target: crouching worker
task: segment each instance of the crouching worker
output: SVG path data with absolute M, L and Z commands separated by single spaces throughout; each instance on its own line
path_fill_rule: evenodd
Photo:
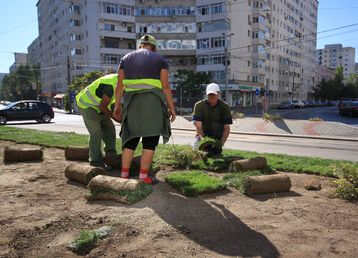
M 76 95 L 76 99 L 77 105 L 82 116 L 86 127 L 89 133 L 89 157 L 90 165 L 94 166 L 105 167 L 104 161 L 101 148 L 102 148 L 102 139 L 105 144 L 104 149 L 106 156 L 116 155 L 116 134 L 114 125 L 112 119 L 111 121 L 112 115 L 111 105 L 113 105 L 115 101 L 115 90 L 117 86 L 118 78 L 118 74 L 111 74 L 102 77 L 96 80 Z
M 157 43 L 154 37 L 145 34 L 140 40 L 140 49 L 132 52 L 128 54 L 121 59 L 118 71 L 119 79 L 116 94 L 116 102 L 114 114 L 117 120 L 122 120 L 121 136 L 123 149 L 122 156 L 122 161 L 121 178 L 129 178 L 129 172 L 134 152 L 141 138 L 142 140 L 143 149 L 140 166 L 140 179 L 148 184 L 152 184 L 152 179 L 148 176 L 155 151 L 161 135 L 165 144 L 171 136 L 170 120 L 173 122 L 176 116 L 171 91 L 168 80 L 168 64 L 164 58 L 156 53 L 156 49 Z M 123 95 L 123 104 L 121 105 L 122 99 Z
M 218 84 L 212 83 L 207 86 L 206 91 L 207 99 L 202 100 L 196 103 L 194 107 L 193 121 L 196 128 L 196 141 L 193 146 L 197 148 L 201 139 L 204 137 L 209 137 L 219 141 L 223 147 L 230 133 L 230 126 L 232 123 L 232 118 L 229 106 L 224 102 L 220 98 L 220 89 Z

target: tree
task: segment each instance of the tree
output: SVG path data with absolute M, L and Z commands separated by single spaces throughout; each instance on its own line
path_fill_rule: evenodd
M 94 71 L 81 76 L 77 77 L 73 80 L 71 85 L 69 87 L 69 92 L 73 92 L 76 93 L 80 91 L 84 88 L 91 84 L 92 82 L 101 77 L 105 75 L 103 72 L 99 71 Z
M 203 85 L 209 84 L 211 80 L 211 76 L 206 73 L 202 72 L 197 72 L 190 70 L 178 70 L 175 76 L 176 80 L 178 87 L 177 85 L 176 95 L 183 107 L 193 107 L 194 103 L 201 99 L 203 95 Z
M 1 89 L 0 96 L 2 99 L 10 101 L 26 100 L 35 99 L 37 98 L 37 92 L 36 88 L 39 76 L 39 69 L 27 65 L 25 66 L 21 66 L 14 72 L 4 77 L 3 81 L 3 85 Z
M 336 71 L 335 79 L 327 81 L 323 79 L 313 90 L 314 94 L 315 97 L 318 98 L 326 100 L 337 100 L 350 94 L 354 94 L 355 92 L 355 88 L 353 82 L 352 84 L 344 85 L 343 80 L 344 80 L 343 69 L 342 67 L 338 67 Z

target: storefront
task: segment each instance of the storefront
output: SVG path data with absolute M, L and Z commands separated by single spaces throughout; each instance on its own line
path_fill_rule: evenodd
M 260 89 L 264 86 L 256 83 L 244 82 L 240 82 L 236 84 L 230 83 L 227 88 L 226 101 L 231 107 L 251 107 L 256 105 L 260 100 L 259 96 L 256 96 L 256 89 Z M 225 85 L 220 85 L 223 93 L 224 94 L 225 89 Z

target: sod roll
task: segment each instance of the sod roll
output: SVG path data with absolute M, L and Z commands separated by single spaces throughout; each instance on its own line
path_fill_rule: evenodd
M 73 147 L 67 147 L 65 150 L 65 156 L 66 160 L 73 161 L 88 161 L 89 159 L 89 148 Z
M 247 178 L 247 182 L 245 184 L 245 192 L 250 195 L 251 194 L 266 194 L 270 193 L 289 192 L 291 187 L 291 181 L 289 177 L 290 176 L 278 174 L 280 175 L 272 175 L 256 176 L 252 176 Z
M 14 148 L 6 147 L 4 151 L 4 163 L 26 162 L 42 161 L 43 159 L 43 150 L 40 148 L 26 148 L 16 149 Z
M 91 166 L 87 164 L 71 164 L 65 168 L 65 176 L 70 180 L 78 182 L 82 184 L 87 185 L 91 180 L 93 178 L 98 175 L 105 174 L 105 170 L 103 168 L 95 167 Z
M 262 157 L 254 157 L 256 158 L 241 160 L 236 160 L 231 163 L 229 169 L 230 172 L 237 172 L 250 170 L 254 170 L 267 168 L 267 162 L 266 158 Z
M 113 169 L 117 169 L 119 170 L 121 169 L 122 159 L 121 155 L 115 155 L 113 156 L 106 156 L 104 160 L 105 164 L 113 168 Z M 140 170 L 141 156 L 136 156 L 138 157 L 134 157 L 131 164 L 130 173 L 130 177 L 138 177 L 139 175 Z
M 143 184 L 141 181 L 132 179 L 124 179 L 115 177 L 99 175 L 90 180 L 88 186 L 91 191 L 100 191 L 105 190 L 110 192 L 112 191 L 116 192 L 127 191 L 137 191 L 141 185 L 142 184 Z

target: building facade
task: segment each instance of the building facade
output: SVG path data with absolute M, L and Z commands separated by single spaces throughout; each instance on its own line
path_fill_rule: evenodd
M 249 92 L 242 91 L 229 95 L 227 101 L 244 105 L 249 105 L 256 99 L 253 95 L 256 87 L 264 87 L 271 104 L 292 98 L 297 99 L 307 99 L 314 85 L 315 67 L 315 58 L 317 27 L 317 20 L 318 0 L 287 0 L 283 1 L 259 0 L 237 1 L 203 0 L 197 0 L 198 47 L 197 54 L 199 71 L 211 71 L 215 78 L 224 82 L 239 80 L 258 84 Z M 227 55 L 228 67 L 224 63 Z
M 255 93 L 258 88 L 265 88 L 272 104 L 291 98 L 306 99 L 313 86 L 314 80 L 318 0 L 249 0 L 245 1 L 225 0 L 183 0 L 179 2 L 174 0 L 83 0 L 61 1 L 39 0 L 37 4 L 39 20 L 39 44 L 41 49 L 42 85 L 49 96 L 66 91 L 68 85 L 74 77 L 93 70 L 116 71 L 121 57 L 137 47 L 137 41 L 144 33 L 150 33 L 158 39 L 158 51 L 167 58 L 170 66 L 170 80 L 175 91 L 175 72 L 181 69 L 187 69 L 209 73 L 214 81 L 219 83 L 225 92 L 225 100 L 232 105 L 250 106 L 259 100 Z M 238 87 L 229 87 L 235 82 Z
M 337 69 L 337 68 L 342 66 L 345 79 L 348 79 L 350 75 L 355 73 L 355 48 L 349 47 L 345 47 L 341 44 L 333 44 L 331 45 L 325 45 L 324 49 L 318 49 L 316 52 L 316 63 L 323 66 L 333 69 Z
M 10 66 L 9 70 L 11 74 L 12 73 L 16 71 L 18 67 L 23 65 L 27 65 L 27 54 L 25 53 L 14 53 L 14 63 Z
M 336 74 L 336 70 L 331 68 L 326 67 L 321 65 L 316 65 L 316 72 L 315 83 L 316 85 L 320 83 L 323 80 L 327 81 L 332 80 L 335 78 Z
M 28 50 L 27 63 L 30 65 L 36 65 L 36 66 L 41 64 L 41 54 L 40 41 L 38 37 L 29 45 L 30 46 L 26 49 Z

